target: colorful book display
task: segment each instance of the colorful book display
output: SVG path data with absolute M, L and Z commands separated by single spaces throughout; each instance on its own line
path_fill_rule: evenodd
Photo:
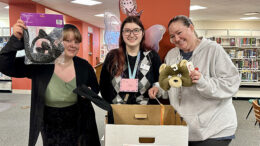
M 241 80 L 241 85 L 244 85 L 243 83 L 251 83 L 249 84 L 245 84 L 245 85 L 256 86 L 260 86 L 260 69 L 259 65 L 260 61 L 260 37 L 211 37 L 210 39 L 217 42 L 217 43 L 221 44 L 228 54 L 237 68 L 240 74 Z

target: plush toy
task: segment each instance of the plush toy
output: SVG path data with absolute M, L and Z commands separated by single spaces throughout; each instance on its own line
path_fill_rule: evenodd
M 55 30 L 49 35 L 42 29 L 39 30 L 39 33 L 37 37 L 33 39 L 31 44 L 30 46 L 30 42 L 29 33 L 27 29 L 25 29 L 23 30 L 24 38 L 24 44 L 26 57 L 33 63 L 52 63 L 55 59 L 61 55 L 64 50 L 64 48 L 61 42 L 59 42 L 56 46 L 55 41 L 55 39 L 53 39 L 55 35 L 58 36 L 56 35 L 62 34 L 62 29 L 56 30 Z M 50 42 L 48 43 L 45 41 L 42 42 L 40 46 L 37 46 L 36 45 L 37 40 L 41 40 L 39 39 L 44 39 Z M 36 46 L 36 53 L 34 53 L 33 48 Z M 48 51 L 48 53 L 45 53 L 45 51 Z
M 175 64 L 170 66 L 169 65 L 163 64 L 160 66 L 159 73 L 160 73 L 159 77 L 159 81 L 160 87 L 166 91 L 170 89 L 170 87 L 175 87 L 177 88 L 182 86 L 187 87 L 192 86 L 192 80 L 189 75 L 189 72 L 193 70 L 194 70 L 194 68 L 192 62 L 188 62 L 187 60 L 182 60 L 179 64 Z

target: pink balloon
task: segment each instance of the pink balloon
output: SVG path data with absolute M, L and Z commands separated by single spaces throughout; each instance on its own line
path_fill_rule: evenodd
M 159 43 L 163 36 L 166 30 L 164 26 L 162 25 L 161 25 L 158 24 L 154 25 L 148 28 L 145 32 L 145 42 L 146 46 L 150 47 L 157 52 L 159 51 Z

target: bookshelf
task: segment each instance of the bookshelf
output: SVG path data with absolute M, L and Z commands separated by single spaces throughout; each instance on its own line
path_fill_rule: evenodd
M 260 87 L 260 66 L 259 68 L 260 62 L 260 37 L 234 37 L 230 36 L 232 37 L 210 37 L 210 39 L 215 41 L 223 46 L 223 47 L 226 51 L 237 68 L 240 74 L 241 80 L 241 86 L 255 86 Z
M 241 82 L 239 90 L 233 97 L 246 98 L 260 98 L 260 41 L 260 30 L 244 29 L 197 29 L 196 31 L 199 37 L 209 38 L 209 39 L 213 40 L 222 45 L 239 71 L 241 79 Z
M 3 91 L 12 92 L 12 81 L 11 77 L 5 75 L 0 72 L 0 91 Z M 6 45 L 10 37 L 9 35 L 10 33 L 9 27 L 2 27 L 4 28 L 0 28 L 0 50 Z

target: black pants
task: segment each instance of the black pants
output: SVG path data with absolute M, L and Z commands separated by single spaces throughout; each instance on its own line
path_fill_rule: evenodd
M 189 142 L 189 146 L 228 146 L 232 140 L 233 139 L 221 140 L 207 139 L 208 140 L 200 141 L 196 141 L 192 142 L 192 141 Z
M 41 132 L 44 146 L 77 146 L 78 144 L 77 127 L 77 123 L 78 109 L 76 104 L 71 106 L 62 108 L 57 108 L 45 106 L 44 115 L 44 126 L 42 131 Z

